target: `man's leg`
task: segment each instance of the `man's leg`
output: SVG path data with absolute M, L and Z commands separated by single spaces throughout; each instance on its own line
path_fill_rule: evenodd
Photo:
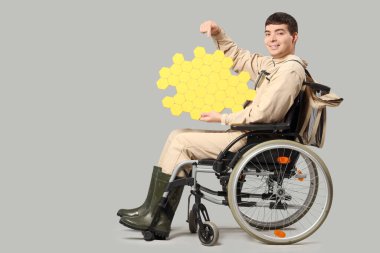
M 176 165 L 186 160 L 194 160 L 210 158 L 215 159 L 224 148 L 236 138 L 242 134 L 242 132 L 234 131 L 218 131 L 185 129 L 181 131 L 175 131 L 170 135 L 161 155 L 158 165 L 161 167 L 163 172 L 171 175 Z M 237 143 L 233 147 L 231 151 L 235 151 L 247 143 L 246 142 L 245 138 Z M 180 172 L 179 176 L 184 176 L 184 174 Z
M 190 129 L 176 129 L 172 131 L 171 132 L 168 137 L 167 136 L 166 142 L 162 150 L 161 149 L 161 154 L 159 160 L 160 161 L 162 160 L 166 153 L 168 148 L 177 135 L 181 133 L 194 131 L 196 130 Z
M 172 221 L 182 195 L 183 186 L 173 189 L 168 196 L 168 203 L 164 210 L 157 209 L 157 207 L 171 175 L 176 165 L 185 160 L 193 159 L 216 158 L 219 153 L 233 140 L 243 133 L 240 132 L 213 131 L 184 129 L 173 131 L 170 135 L 166 143 L 162 153 L 159 165 L 163 167 L 163 172 L 158 172 L 157 176 L 158 178 L 153 191 L 153 196 L 148 209 L 142 216 L 125 216 L 120 219 L 120 223 L 133 229 L 142 230 L 150 229 L 155 235 L 161 238 L 165 238 L 169 235 Z M 230 150 L 235 151 L 246 143 L 243 139 Z M 155 224 L 152 224 L 154 215 L 159 217 Z M 177 176 L 184 176 L 183 173 Z

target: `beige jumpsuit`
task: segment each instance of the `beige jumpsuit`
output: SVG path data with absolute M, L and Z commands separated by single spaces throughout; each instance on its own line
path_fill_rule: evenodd
M 222 124 L 227 125 L 246 123 L 272 123 L 282 121 L 286 113 L 291 106 L 294 100 L 298 94 L 305 78 L 305 65 L 301 59 L 294 55 L 289 55 L 281 59 L 274 59 L 268 56 L 264 56 L 241 49 L 223 32 L 213 37 L 216 47 L 223 51 L 225 55 L 232 58 L 234 63 L 233 68 L 234 72 L 246 71 L 250 74 L 251 80 L 255 80 L 258 76 L 260 71 L 264 70 L 269 73 L 263 81 L 260 86 L 256 88 L 256 96 L 252 103 L 241 111 L 228 114 L 222 114 Z M 180 129 L 171 132 L 162 151 L 158 164 L 166 174 L 171 174 L 178 163 L 187 160 L 194 160 L 210 158 L 215 159 L 222 150 L 234 139 L 243 133 L 236 131 L 219 131 Z M 233 152 L 244 145 L 246 141 L 245 139 L 237 143 L 231 150 Z M 179 176 L 183 176 L 182 172 Z

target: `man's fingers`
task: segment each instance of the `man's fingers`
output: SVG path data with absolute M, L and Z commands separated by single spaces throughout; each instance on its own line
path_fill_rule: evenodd
M 202 33 L 206 33 L 208 30 L 207 24 L 206 23 L 202 23 L 204 24 L 201 24 L 200 28 L 200 32 Z
M 206 121 L 210 120 L 209 119 L 209 113 L 201 113 L 199 120 Z
M 215 23 L 214 25 L 211 21 L 207 21 L 203 23 L 202 23 L 200 27 L 200 32 L 202 33 L 204 33 L 208 36 L 206 37 L 210 37 L 211 36 L 213 27 L 215 27 Z
M 207 121 L 207 117 L 204 117 L 206 116 L 201 114 L 200 118 L 198 119 L 202 121 Z
M 204 24 L 201 24 L 200 27 L 200 31 L 201 33 L 205 33 L 205 29 Z

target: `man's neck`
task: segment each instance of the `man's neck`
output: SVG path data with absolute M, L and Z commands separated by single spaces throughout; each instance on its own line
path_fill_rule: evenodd
M 290 54 L 286 55 L 282 57 L 277 57 L 279 58 L 272 57 L 273 61 L 277 62 L 275 63 L 281 62 L 285 60 L 290 56 L 295 55 L 293 54 Z

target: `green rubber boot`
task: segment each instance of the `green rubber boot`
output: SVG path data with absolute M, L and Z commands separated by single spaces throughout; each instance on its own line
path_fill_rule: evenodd
M 120 223 L 128 227 L 136 230 L 140 230 L 144 231 L 149 229 L 160 202 L 161 198 L 168 183 L 171 176 L 164 173 L 158 172 L 157 179 L 151 203 L 148 210 L 143 215 L 130 217 L 131 216 L 125 216 L 120 219 Z M 154 227 L 150 228 L 157 238 L 166 239 L 169 235 L 172 221 L 177 208 L 180 201 L 184 186 L 182 186 L 173 189 L 169 194 L 168 197 L 167 211 L 159 210 L 159 217 L 158 221 Z
M 152 198 L 152 195 L 157 174 L 162 170 L 160 167 L 154 166 L 148 191 L 147 196 L 143 204 L 140 206 L 136 208 L 130 209 L 120 209 L 117 213 L 117 215 L 121 217 L 126 216 L 131 216 L 129 217 L 137 216 L 142 214 L 146 211 L 147 207 L 150 203 Z

